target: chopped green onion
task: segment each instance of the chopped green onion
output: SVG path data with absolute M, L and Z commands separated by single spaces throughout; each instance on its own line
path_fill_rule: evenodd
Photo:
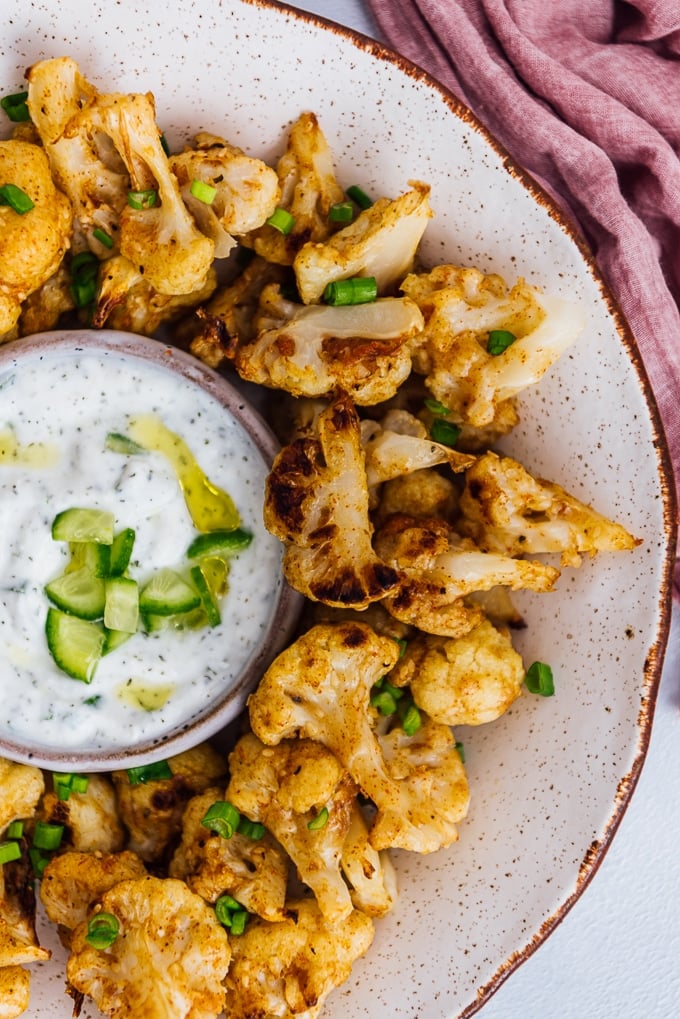
M 434 415 L 440 417 L 445 417 L 449 415 L 450 411 L 448 407 L 438 400 L 433 398 L 425 398 L 424 403 L 425 407 Z
M 195 179 L 190 183 L 190 193 L 198 200 L 205 204 L 210 205 L 214 200 L 217 193 L 217 189 L 202 181 Z
M 71 788 L 73 792 L 82 794 L 86 793 L 89 785 L 89 776 L 85 775 L 79 775 L 75 774 L 71 776 Z
M 0 206 L 10 206 L 17 213 L 22 215 L 30 211 L 34 208 L 34 203 L 30 197 L 19 187 L 10 183 L 8 183 L 0 187 Z
M 390 692 L 379 689 L 371 693 L 370 700 L 371 706 L 377 710 L 384 716 L 388 716 L 395 713 L 397 709 L 397 703 Z
M 346 189 L 347 196 L 353 200 L 362 210 L 370 207 L 373 205 L 373 201 L 363 189 L 356 185 L 352 185 Z
M 102 911 L 96 914 L 89 920 L 85 937 L 85 941 L 93 947 L 100 950 L 110 947 L 115 941 L 118 936 L 120 928 L 120 924 L 118 918 L 113 914 Z
M 487 352 L 494 356 L 501 354 L 516 341 L 517 337 L 512 332 L 505 330 L 490 330 L 487 346 Z
M 7 829 L 7 837 L 11 839 L 20 839 L 23 837 L 24 827 L 24 822 L 20 820 L 16 820 L 11 822 Z
M 53 782 L 55 791 L 59 800 L 64 801 L 68 800 L 72 792 L 82 793 L 86 793 L 89 783 L 89 777 L 86 775 L 78 775 L 70 773 L 53 773 Z
M 172 772 L 169 764 L 165 759 L 157 762 L 142 766 L 133 767 L 127 770 L 127 774 L 131 785 L 143 784 L 152 781 L 164 780 L 172 778 Z
M 71 259 L 70 268 L 70 272 L 73 279 L 81 282 L 85 282 L 96 277 L 99 267 L 99 260 L 93 252 L 86 250 L 78 253 Z
M 37 821 L 33 835 L 33 846 L 38 849 L 49 851 L 57 849 L 61 843 L 64 832 L 64 826 L 60 824 L 53 824 L 42 821 Z
M 329 210 L 329 221 L 336 223 L 351 223 L 354 217 L 354 210 L 352 204 L 348 201 L 334 203 Z
M 202 825 L 226 839 L 230 839 L 237 829 L 241 818 L 239 811 L 228 801 L 215 801 L 201 820 Z
M 160 143 L 165 155 L 169 157 L 171 153 L 169 145 L 166 138 L 164 134 L 160 134 Z
M 335 306 L 356 305 L 375 301 L 377 297 L 377 282 L 375 277 L 353 277 L 348 279 L 333 281 L 328 283 L 323 293 L 323 298 L 326 303 Z
M 47 856 L 37 848 L 29 848 L 28 853 L 35 875 L 40 879 L 49 861 L 49 857 Z
M 266 224 L 274 228 L 284 235 L 289 235 L 293 228 L 295 220 L 291 213 L 287 210 L 281 207 L 277 207 L 272 214 L 266 221 Z
M 402 727 L 407 736 L 413 736 L 420 728 L 422 724 L 422 718 L 420 712 L 414 703 L 408 700 L 403 700 L 398 704 L 397 709 Z
M 72 297 L 77 308 L 86 308 L 93 304 L 95 300 L 97 292 L 97 286 L 95 280 L 83 284 L 74 282 L 70 288 Z
M 110 249 L 113 248 L 114 242 L 112 237 L 107 232 L 100 228 L 95 228 L 93 231 L 93 237 L 106 247 Z
M 11 121 L 16 123 L 30 121 L 30 115 L 27 104 L 28 92 L 25 91 L 9 95 L 0 99 L 0 106 Z
M 309 821 L 307 826 L 309 830 L 314 831 L 320 830 L 326 827 L 329 819 L 329 810 L 324 806 L 311 821 Z
M 404 638 L 395 638 L 394 639 L 398 645 L 400 650 L 399 655 L 400 660 L 405 655 L 408 644 L 408 641 Z
M 553 675 L 552 670 L 550 666 L 537 660 L 528 668 L 525 678 L 525 683 L 528 689 L 531 693 L 538 694 L 542 696 L 551 696 L 555 693 Z
M 239 935 L 243 934 L 249 914 L 238 901 L 229 895 L 226 894 L 219 897 L 215 903 L 215 911 L 216 917 L 221 924 L 230 930 L 230 934 Z
M 456 741 L 455 748 L 459 755 L 462 763 L 465 763 L 465 752 L 463 743 L 459 741 Z
M 18 841 L 14 840 L 0 843 L 0 865 L 11 862 L 21 857 L 21 847 Z
M 453 448 L 461 435 L 461 427 L 441 418 L 436 418 L 432 423 L 430 430 L 430 435 L 433 441 Z
M 237 826 L 237 832 L 242 835 L 255 841 L 262 839 L 266 830 L 264 825 L 260 823 L 252 821 L 245 816 L 241 816 Z
M 235 911 L 231 916 L 231 920 L 230 933 L 234 936 L 241 936 L 244 932 L 248 917 L 248 912 L 244 910 Z
M 129 206 L 136 210 L 141 210 L 150 208 L 156 205 L 158 197 L 158 192 L 150 188 L 146 190 L 132 190 L 128 191 L 127 200 Z

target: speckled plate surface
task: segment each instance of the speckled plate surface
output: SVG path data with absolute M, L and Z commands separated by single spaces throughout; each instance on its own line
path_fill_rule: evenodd
M 6 0 L 0 56 L 1 92 L 21 89 L 24 68 L 40 57 L 71 54 L 100 88 L 155 92 L 160 122 L 174 147 L 198 130 L 213 130 L 265 159 L 279 154 L 288 125 L 305 109 L 315 110 L 336 155 L 337 177 L 375 193 L 398 194 L 412 178 L 432 184 L 435 218 L 427 230 L 424 255 L 433 262 L 448 260 L 516 276 L 582 303 L 589 317 L 585 335 L 542 384 L 522 401 L 522 422 L 506 447 L 536 473 L 555 479 L 644 539 L 635 554 L 602 557 L 562 576 L 555 593 L 520 600 L 529 625 L 520 642 L 528 660 L 549 660 L 556 675 L 557 695 L 547 700 L 525 696 L 496 724 L 463 732 L 473 804 L 457 845 L 432 857 L 396 856 L 402 897 L 394 914 L 378 923 L 374 946 L 324 1012 L 331 1019 L 389 1016 L 393 1019 L 447 1019 L 471 1015 L 510 971 L 547 936 L 593 875 L 624 811 L 644 758 L 668 627 L 670 570 L 674 540 L 674 509 L 663 437 L 635 346 L 588 258 L 543 194 L 496 147 L 476 122 L 422 73 L 377 45 L 299 13 L 259 3 L 178 0 L 159 14 L 140 15 L 130 2 L 90 4 L 85 18 L 78 0 L 27 4 Z M 62 955 L 58 947 L 50 965 L 35 972 L 29 1017 L 67 1019 L 72 1005 L 63 993 Z

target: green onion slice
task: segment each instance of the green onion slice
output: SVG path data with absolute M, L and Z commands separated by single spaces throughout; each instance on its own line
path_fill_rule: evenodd
M 95 228 L 93 231 L 93 237 L 106 247 L 110 249 L 113 248 L 114 242 L 112 237 L 107 232 L 100 228 Z
M 274 228 L 284 235 L 289 235 L 293 228 L 295 220 L 291 213 L 287 210 L 281 207 L 277 207 L 272 214 L 266 221 L 266 224 Z
M 115 941 L 118 936 L 120 928 L 120 924 L 118 919 L 115 915 L 103 911 L 96 914 L 89 920 L 85 937 L 85 941 L 93 947 L 99 950 L 110 947 Z
M 440 418 L 435 418 L 430 428 L 430 437 L 437 443 L 451 447 L 454 447 L 460 436 L 461 432 L 461 428 L 453 423 Z
M 249 914 L 244 910 L 239 910 L 231 914 L 231 920 L 230 933 L 235 936 L 243 935 Z
M 34 203 L 30 197 L 19 187 L 10 183 L 8 183 L 0 187 L 0 206 L 9 206 L 17 213 L 22 215 L 30 211 L 34 208 Z
M 528 668 L 525 678 L 525 683 L 528 690 L 532 693 L 544 696 L 552 696 L 555 692 L 553 674 L 550 666 L 537 660 Z
M 28 851 L 29 856 L 33 869 L 35 875 L 40 879 L 49 861 L 49 857 L 45 855 L 42 851 L 32 846 Z
M 215 909 L 216 917 L 221 924 L 229 929 L 230 933 L 234 935 L 239 935 L 243 934 L 249 915 L 240 902 L 227 894 L 219 897 L 215 903 Z
M 55 791 L 59 800 L 65 801 L 69 799 L 72 792 L 82 793 L 86 793 L 89 783 L 89 777 L 86 775 L 79 775 L 71 773 L 53 773 L 53 782 Z
M 7 829 L 6 834 L 9 839 L 20 839 L 23 837 L 24 827 L 24 822 L 21 820 L 16 820 L 11 822 Z
M 307 826 L 309 830 L 314 831 L 320 830 L 326 827 L 329 819 L 329 813 L 328 808 L 324 807 L 317 813 L 316 817 L 309 821 Z
M 195 179 L 190 183 L 190 192 L 195 198 L 203 203 L 208 205 L 212 204 L 217 194 L 217 189 L 202 181 Z
M 21 846 L 17 840 L 0 842 L 0 865 L 11 862 L 21 857 Z
M 170 779 L 173 777 L 169 763 L 165 760 L 161 760 L 147 765 L 134 767 L 127 769 L 128 778 L 131 785 L 143 784 L 152 781 L 156 781 Z
M 201 820 L 202 825 L 226 839 L 230 839 L 238 828 L 241 816 L 238 810 L 228 801 L 215 801 Z
M 329 210 L 329 221 L 336 223 L 351 223 L 354 217 L 354 210 L 351 202 L 346 201 L 333 204 Z
M 404 731 L 408 737 L 415 735 L 421 727 L 422 723 L 422 718 L 420 712 L 416 706 L 412 701 L 404 700 L 397 705 L 397 711 Z
M 456 741 L 455 748 L 459 755 L 462 763 L 465 763 L 465 752 L 464 745 L 461 741 Z
M 326 303 L 335 306 L 356 305 L 375 301 L 377 297 L 377 281 L 375 277 L 352 277 L 347 279 L 334 281 L 328 283 L 323 293 L 323 298 Z
M 136 210 L 141 210 L 150 208 L 156 205 L 158 197 L 158 193 L 153 189 L 145 190 L 132 190 L 128 191 L 127 200 L 129 206 Z
M 258 841 L 262 839 L 266 830 L 264 825 L 260 823 L 252 821 L 245 816 L 241 816 L 237 826 L 237 832 L 242 835 L 254 841 Z
M 371 706 L 384 716 L 388 716 L 395 713 L 397 709 L 397 703 L 390 692 L 378 689 L 371 693 L 370 700 Z
M 63 825 L 59 824 L 54 824 L 37 820 L 33 836 L 33 846 L 38 849 L 49 851 L 57 849 L 61 843 L 64 831 Z
M 27 90 L 17 93 L 5 96 L 0 101 L 0 106 L 12 122 L 25 122 L 30 120 L 30 115 L 27 104 L 28 94 Z
M 373 205 L 373 201 L 362 188 L 356 185 L 352 185 L 346 189 L 346 193 L 349 198 L 353 200 L 360 209 L 367 209 Z
M 433 398 L 425 398 L 424 403 L 426 409 L 436 416 L 441 417 L 446 417 L 451 413 L 448 407 L 438 400 Z
M 494 356 L 500 355 L 510 346 L 516 341 L 517 337 L 511 332 L 507 330 L 490 330 L 487 346 L 487 352 Z
M 169 157 L 171 153 L 170 147 L 164 134 L 160 134 L 160 143 L 165 155 Z

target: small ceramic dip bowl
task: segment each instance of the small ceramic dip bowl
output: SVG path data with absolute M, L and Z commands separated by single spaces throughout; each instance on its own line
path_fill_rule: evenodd
M 154 340 L 113 331 L 70 330 L 40 334 L 0 348 L 0 505 L 2 544 L 0 551 L 0 755 L 56 770 L 104 771 L 149 763 L 186 750 L 220 731 L 240 713 L 253 686 L 289 636 L 300 604 L 282 578 L 280 543 L 266 531 L 261 519 L 265 480 L 278 443 L 255 409 L 221 376 L 182 351 Z

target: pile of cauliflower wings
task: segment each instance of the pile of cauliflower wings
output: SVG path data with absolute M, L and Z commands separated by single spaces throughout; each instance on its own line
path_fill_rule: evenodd
M 430 854 L 455 843 L 472 797 L 456 727 L 491 724 L 526 691 L 527 665 L 513 643 L 513 632 L 526 624 L 512 596 L 518 590 L 549 593 L 586 558 L 634 550 L 640 539 L 498 448 L 520 419 L 522 391 L 537 384 L 585 330 L 581 308 L 529 284 L 467 266 L 420 264 L 420 243 L 432 214 L 428 184 L 407 180 L 402 195 L 369 195 L 336 179 L 332 150 L 314 113 L 304 111 L 291 127 L 277 165 L 270 166 L 219 136 L 202 132 L 179 152 L 168 154 L 151 94 L 101 93 L 68 56 L 41 62 L 27 71 L 27 119 L 0 146 L 0 186 L 15 184 L 32 202 L 27 212 L 0 204 L 0 341 L 73 324 L 120 328 L 178 344 L 212 367 L 265 390 L 264 411 L 281 444 L 264 492 L 264 525 L 283 543 L 285 579 L 306 598 L 295 638 L 267 669 L 251 696 L 235 743 L 199 746 L 168 760 L 166 774 L 136 782 L 129 772 L 86 776 L 64 796 L 64 778 L 0 759 L 0 842 L 18 844 L 18 856 L 0 866 L 0 1019 L 17 1016 L 28 1007 L 31 965 L 49 958 L 36 933 L 37 899 L 68 953 L 64 985 L 78 1010 L 86 997 L 106 1016 L 187 1019 L 317 1019 L 328 996 L 371 945 L 375 922 L 399 905 L 391 850 Z M 59 845 L 36 855 L 36 832 L 60 829 Z M 96 939 L 101 925 L 114 934 L 106 945 Z

